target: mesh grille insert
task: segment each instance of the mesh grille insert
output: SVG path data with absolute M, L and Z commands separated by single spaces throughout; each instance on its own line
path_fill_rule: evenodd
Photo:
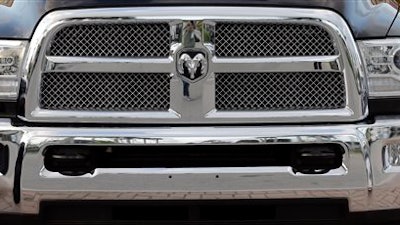
M 137 73 L 65 73 L 53 72 L 42 74 L 42 79 L 40 97 L 40 107 L 44 109 L 57 110 L 74 110 L 135 111 L 141 111 L 145 110 L 152 111 L 168 111 L 170 102 L 170 78 L 169 74 Z
M 295 72 L 291 73 L 220 73 L 216 74 L 216 109 L 224 111 L 277 110 L 319 110 L 344 108 L 346 103 L 344 77 L 342 73 L 332 72 Z
M 169 25 L 166 23 L 140 23 L 124 24 L 109 23 L 107 24 L 85 24 L 69 26 L 63 28 L 57 32 L 51 43 L 49 55 L 54 56 L 86 56 L 109 57 L 167 57 L 169 53 L 169 46 L 170 42 L 169 33 Z
M 217 24 L 215 30 L 215 51 L 217 56 L 226 57 L 257 57 L 280 56 L 313 56 L 336 55 L 336 50 L 332 39 L 329 33 L 321 27 L 315 25 L 303 24 L 292 24 L 260 23 L 243 23 L 223 22 Z

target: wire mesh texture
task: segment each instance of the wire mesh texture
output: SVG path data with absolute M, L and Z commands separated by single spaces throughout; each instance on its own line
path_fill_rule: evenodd
M 166 57 L 169 55 L 170 41 L 169 23 L 101 23 L 99 24 L 82 24 L 67 26 L 58 31 L 51 42 L 49 53 L 48 55 L 55 56 L 79 56 L 83 57 L 87 56 L 98 57 Z
M 40 95 L 40 107 L 44 109 L 57 110 L 82 110 L 105 111 L 168 111 L 170 103 L 170 78 L 169 74 L 157 73 L 81 73 L 59 72 L 43 73 L 42 76 Z
M 238 111 L 261 110 L 320 110 L 344 108 L 346 103 L 345 86 L 343 73 L 334 72 L 282 72 L 280 73 L 220 73 L 216 74 L 216 109 L 223 111 Z
M 335 44 L 327 30 L 319 26 L 310 24 L 276 23 L 266 23 L 256 22 L 252 23 L 224 22 L 216 23 L 215 32 L 215 55 L 222 57 L 257 57 L 280 56 L 318 56 L 335 55 L 336 51 Z

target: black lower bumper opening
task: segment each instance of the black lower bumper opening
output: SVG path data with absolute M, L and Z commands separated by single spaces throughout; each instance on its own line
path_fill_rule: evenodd
M 347 216 L 348 210 L 348 204 L 347 200 L 341 199 L 304 199 L 300 201 L 298 200 L 224 200 L 168 201 L 124 201 L 116 202 L 98 201 L 82 202 L 78 201 L 66 202 L 44 202 L 41 206 L 41 213 L 46 224 L 74 224 L 79 223 L 86 224 L 96 222 L 100 224 L 141 224 L 145 225 L 150 224 L 270 224 L 281 223 L 292 224 L 322 222 L 325 224 L 342 222 Z
M 191 168 L 214 167 L 257 167 L 280 166 L 291 166 L 294 172 L 298 172 L 310 174 L 325 173 L 342 165 L 344 150 L 343 146 L 339 144 L 247 144 L 225 145 L 211 145 L 172 145 L 128 146 L 87 146 L 83 145 L 63 146 L 48 146 L 44 151 L 44 166 L 50 171 L 55 172 L 59 172 L 66 175 L 79 175 L 92 172 L 98 168 Z
M 43 225 L 88 225 L 92 224 L 111 225 L 127 224 L 154 225 L 179 225 L 183 224 L 198 225 L 213 224 L 222 225 L 229 225 L 233 224 L 248 225 L 252 224 L 259 225 L 263 224 L 298 225 L 379 225 L 400 225 L 400 209 L 349 213 L 347 199 L 314 199 L 260 200 L 253 200 L 172 200 L 112 201 L 95 200 L 85 201 L 51 201 L 41 202 L 40 215 L 0 214 L 0 224 L 12 225 L 16 224 Z

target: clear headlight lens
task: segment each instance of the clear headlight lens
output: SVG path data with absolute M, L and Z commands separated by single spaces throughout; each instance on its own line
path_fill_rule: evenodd
M 24 55 L 27 44 L 27 42 L 23 41 L 0 40 L 0 100 L 16 100 L 18 96 L 20 74 Z
M 384 39 L 382 40 L 375 40 L 359 41 L 359 44 L 366 68 L 369 86 L 369 95 L 376 98 L 383 97 L 400 97 L 400 39 Z

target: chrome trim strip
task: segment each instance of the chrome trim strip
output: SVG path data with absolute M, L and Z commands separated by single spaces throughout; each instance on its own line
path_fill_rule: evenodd
M 291 57 L 249 58 L 223 58 L 213 57 L 211 65 L 209 69 L 215 73 L 222 72 L 283 72 L 324 72 L 333 71 L 338 72 L 342 71 L 339 60 L 339 56 L 319 56 L 317 57 L 314 56 L 310 57 Z M 316 67 L 316 63 L 318 63 L 320 67 Z
M 134 168 L 130 169 L 110 168 L 104 168 L 96 169 L 93 174 L 88 174 L 82 175 L 79 177 L 86 177 L 91 178 L 107 174 L 137 174 L 144 175 L 155 174 L 162 175 L 197 174 L 235 174 L 239 173 L 246 174 L 270 174 L 289 173 L 293 176 L 310 176 L 308 177 L 317 176 L 341 176 L 345 175 L 348 171 L 345 165 L 344 165 L 339 168 L 332 170 L 327 173 L 323 174 L 317 174 L 313 175 L 307 174 L 293 173 L 291 167 L 242 167 L 212 168 L 213 167 L 205 168 Z M 57 172 L 53 172 L 49 171 L 43 167 L 40 172 L 40 176 L 44 178 L 64 178 L 68 179 L 69 176 L 63 175 Z
M 172 57 L 168 58 L 123 58 L 89 57 L 62 57 L 46 56 L 47 61 L 47 65 L 45 67 L 45 72 L 55 72 L 53 71 L 62 72 L 117 72 L 152 73 L 163 73 L 167 71 L 172 71 L 175 67 L 174 61 Z
M 347 117 L 351 116 L 354 112 L 347 107 L 344 109 L 340 109 L 324 110 L 323 112 L 319 112 L 322 110 L 310 110 L 286 111 L 282 111 L 278 114 L 276 111 L 266 112 L 246 112 L 246 118 L 241 111 L 237 112 L 221 111 L 213 110 L 206 114 L 206 118 L 215 119 L 224 119 L 228 118 L 233 119 L 237 118 L 238 119 L 242 118 L 253 119 L 263 119 L 267 114 L 270 119 L 275 119 L 276 121 L 272 121 L 269 123 L 279 123 L 282 119 L 290 117 L 294 118 L 300 115 L 302 120 L 307 120 L 314 116 L 314 114 L 318 114 L 321 116 L 329 117 L 333 121 L 340 121 Z
M 193 123 L 197 124 L 216 123 L 291 123 L 361 121 L 368 114 L 367 103 L 367 85 L 359 52 L 349 27 L 340 15 L 328 10 L 312 9 L 279 8 L 221 7 L 139 7 L 135 8 L 110 8 L 56 11 L 49 14 L 42 19 L 33 36 L 22 76 L 28 83 L 25 111 L 27 113 L 19 118 L 26 121 L 59 123 L 66 122 L 80 123 L 85 122 L 121 123 L 147 123 L 151 124 L 158 123 L 182 124 Z M 209 53 L 209 74 L 201 80 L 190 84 L 191 99 L 184 98 L 182 91 L 184 85 L 174 66 L 169 65 L 164 67 L 166 71 L 161 71 L 166 62 L 154 61 L 145 65 L 149 70 L 170 73 L 172 77 L 170 85 L 171 93 L 170 111 L 175 112 L 180 115 L 180 119 L 172 119 L 168 116 L 160 118 L 152 112 L 148 112 L 143 116 L 129 116 L 125 114 L 105 112 L 97 114 L 98 118 L 86 112 L 74 111 L 43 111 L 39 106 L 39 92 L 41 73 L 47 69 L 91 71 L 90 65 L 84 65 L 77 62 L 71 65 L 47 63 L 44 56 L 47 50 L 45 46 L 58 29 L 68 24 L 76 23 L 109 21 L 114 20 L 121 22 L 138 21 L 165 21 L 171 24 L 171 36 L 176 31 L 181 23 L 186 20 L 203 20 L 211 30 L 215 21 L 221 20 L 254 21 L 258 20 L 279 21 L 298 23 L 311 23 L 325 28 L 332 36 L 340 52 L 339 56 L 336 60 L 328 57 L 315 57 L 315 62 L 321 62 L 323 71 L 330 71 L 335 68 L 327 62 L 332 62 L 339 65 L 337 71 L 344 72 L 346 91 L 346 108 L 339 111 L 331 110 L 299 111 L 293 113 L 284 111 L 242 112 L 223 113 L 215 112 L 215 89 L 213 67 L 219 71 L 247 70 L 278 70 L 285 67 L 285 71 L 290 70 L 307 70 L 312 66 L 312 62 L 300 62 L 300 68 L 282 59 L 275 59 L 264 66 L 259 66 L 269 59 L 258 59 L 252 64 L 235 65 L 237 61 L 233 59 L 229 65 L 227 59 L 214 59 L 212 43 L 202 42 L 200 48 Z M 109 68 L 97 61 L 95 71 L 110 71 L 117 67 L 122 71 L 132 70 L 146 71 L 139 65 L 123 65 L 111 63 Z M 172 38 L 170 60 L 176 61 L 175 56 L 183 47 Z M 123 62 L 130 61 L 124 58 Z M 306 61 L 311 59 L 299 59 Z M 53 58 L 49 60 L 58 60 Z
M 79 122 L 93 122 L 98 121 L 98 118 L 107 118 L 108 114 L 113 114 L 114 116 L 122 118 L 135 120 L 136 119 L 142 119 L 149 122 L 151 121 L 155 123 L 157 122 L 159 123 L 166 119 L 177 120 L 182 116 L 180 114 L 172 110 L 171 109 L 165 112 L 151 112 L 151 113 L 144 111 L 129 112 L 113 111 L 78 111 L 58 110 L 55 114 L 53 110 L 42 109 L 32 112 L 32 116 L 39 118 L 47 118 L 51 117 L 55 119 L 58 118 L 62 119 L 66 117 L 75 118 L 79 118 Z

